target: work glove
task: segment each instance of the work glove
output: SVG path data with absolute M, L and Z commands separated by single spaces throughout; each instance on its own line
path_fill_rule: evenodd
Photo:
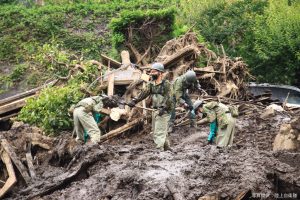
M 158 115 L 161 116 L 165 113 L 165 107 L 161 107 L 159 110 L 159 111 Z
M 134 107 L 136 103 L 134 100 L 132 100 L 128 103 L 126 104 L 130 107 Z
M 196 89 L 200 91 L 201 90 L 201 86 L 198 80 L 197 79 L 196 85 Z
M 190 112 L 192 117 L 195 118 L 196 117 L 195 110 L 193 108 Z

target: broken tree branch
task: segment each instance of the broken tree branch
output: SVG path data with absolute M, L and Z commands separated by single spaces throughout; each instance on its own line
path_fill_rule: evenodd
M 6 167 L 8 174 L 9 178 L 6 181 L 3 187 L 1 188 L 0 193 L 0 198 L 1 198 L 14 186 L 17 181 L 13 166 L 13 165 L 9 156 L 6 151 L 2 151 L 1 158 Z
M 132 128 L 141 122 L 142 122 L 142 119 L 137 119 L 133 120 L 133 121 L 126 124 L 114 130 L 113 130 L 106 134 L 101 137 L 100 142 L 101 143 L 105 142 L 107 140 L 117 136 L 126 131 Z
M 25 167 L 17 156 L 15 152 L 11 146 L 6 139 L 1 139 L 1 144 L 4 149 L 10 157 L 16 166 L 20 173 L 24 179 L 26 183 L 29 183 L 30 181 L 30 177 Z

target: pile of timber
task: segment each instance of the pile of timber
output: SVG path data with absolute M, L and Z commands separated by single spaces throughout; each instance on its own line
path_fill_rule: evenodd
M 53 81 L 49 83 L 42 87 L 35 88 L 16 95 L 0 100 L 0 122 L 9 120 L 11 118 L 17 116 L 22 107 L 26 105 L 26 101 L 28 98 L 36 96 L 40 90 L 46 86 L 49 86 L 55 84 L 56 81 Z

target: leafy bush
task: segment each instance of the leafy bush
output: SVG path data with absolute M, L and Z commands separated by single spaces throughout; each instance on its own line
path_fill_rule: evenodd
M 1 92 L 3 92 L 9 88 L 13 86 L 18 82 L 22 80 L 24 75 L 28 69 L 29 65 L 28 67 L 27 63 L 23 63 L 25 64 L 20 64 L 14 67 L 14 68 L 10 74 L 8 75 L 4 75 L 0 77 L 0 83 L 1 87 L 0 87 L 3 91 Z
M 61 87 L 57 87 L 47 88 L 41 91 L 38 97 L 29 99 L 26 104 L 21 111 L 19 115 L 19 119 L 27 123 L 40 127 L 48 134 L 58 134 L 62 130 L 70 129 L 72 126 L 72 119 L 68 115 L 67 111 L 70 106 L 80 101 L 85 95 L 80 91 L 81 86 L 89 84 L 96 79 L 98 72 L 97 66 L 86 63 L 85 64 L 86 67 L 84 72 L 77 74 L 74 78 L 69 80 L 67 86 Z
M 32 98 L 28 100 L 26 105 L 21 111 L 18 117 L 21 120 L 27 123 L 36 125 L 44 129 L 47 134 L 56 134 L 63 130 L 71 129 L 72 125 L 72 119 L 68 115 L 68 108 L 73 104 L 78 102 L 83 98 L 83 94 L 79 90 L 80 86 L 73 84 L 75 85 L 64 87 L 55 87 L 43 89 L 38 98 Z
M 257 16 L 255 25 L 253 28 L 254 37 L 253 42 L 254 47 L 248 56 L 248 61 L 253 67 L 253 72 L 259 76 L 260 81 L 264 81 L 289 84 L 296 84 L 300 87 L 300 55 L 300 11 L 300 2 L 295 2 L 289 5 L 287 1 L 276 1 L 272 0 L 269 7 L 265 9 L 265 14 L 261 16 Z
M 257 76 L 260 82 L 266 82 L 292 84 L 300 86 L 299 53 L 300 11 L 300 2 L 292 0 L 286 1 L 268 0 L 234 0 L 230 1 L 222 0 L 218 1 L 212 0 L 181 0 L 178 21 L 179 24 L 195 25 L 195 27 L 206 40 L 215 46 L 222 44 L 228 56 L 234 56 L 243 57 L 249 65 L 253 74 Z

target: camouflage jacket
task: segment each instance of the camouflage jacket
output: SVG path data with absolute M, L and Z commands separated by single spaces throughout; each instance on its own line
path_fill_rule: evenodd
M 171 111 L 172 107 L 171 90 L 171 85 L 169 81 L 167 80 L 163 80 L 161 83 L 157 84 L 153 81 L 147 83 L 146 87 L 141 92 L 135 99 L 136 102 L 142 101 L 144 99 L 149 96 L 151 96 L 152 100 L 152 108 L 159 109 L 157 108 L 165 107 L 167 112 Z
M 224 128 L 228 125 L 229 121 L 228 116 L 225 114 L 229 113 L 229 108 L 225 105 L 221 103 L 215 102 L 210 102 L 203 105 L 203 113 L 205 113 L 209 122 L 214 122 L 212 121 L 217 120 L 217 123 L 220 128 Z
M 83 99 L 76 104 L 75 108 L 78 107 L 82 106 L 84 107 L 86 112 L 100 112 L 100 111 L 103 107 L 102 97 L 100 96 L 92 96 L 94 97 L 90 97 Z
M 192 102 L 187 92 L 187 89 L 191 88 L 193 85 L 194 84 L 189 85 L 186 83 L 186 79 L 184 75 L 183 75 L 176 78 L 173 83 L 172 92 L 173 97 L 175 102 L 173 103 L 178 104 L 180 102 L 184 101 L 186 103 L 191 107 L 192 107 Z

